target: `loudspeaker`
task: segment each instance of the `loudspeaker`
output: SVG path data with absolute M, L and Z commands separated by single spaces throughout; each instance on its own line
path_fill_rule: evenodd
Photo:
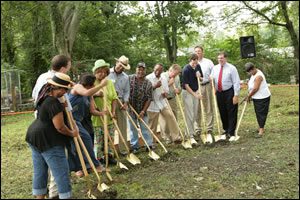
M 256 52 L 255 47 L 254 36 L 247 36 L 243 37 L 240 37 L 240 45 L 241 57 L 244 58 L 249 58 L 256 57 Z

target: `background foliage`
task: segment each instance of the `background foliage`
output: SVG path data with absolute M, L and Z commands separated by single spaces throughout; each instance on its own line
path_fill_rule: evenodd
M 277 53 L 269 49 L 282 49 L 293 46 L 289 31 L 283 27 L 274 25 L 258 19 L 262 19 L 258 14 L 250 13 L 240 20 L 241 13 L 250 12 L 241 1 L 234 5 L 229 4 L 223 8 L 223 15 L 219 16 L 206 6 L 199 6 L 199 2 L 191 1 L 186 2 L 180 1 L 158 1 L 141 4 L 137 2 L 119 1 L 56 2 L 30 1 L 25 2 L 13 1 L 1 1 L 1 69 L 9 69 L 14 67 L 23 70 L 21 77 L 23 95 L 29 96 L 38 76 L 49 69 L 51 58 L 60 52 L 67 52 L 73 59 L 71 75 L 78 75 L 82 72 L 91 70 L 95 60 L 102 58 L 111 64 L 115 65 L 115 59 L 123 55 L 129 57 L 132 68 L 129 74 L 134 72 L 136 64 L 140 61 L 144 61 L 147 66 L 147 73 L 151 72 L 155 63 L 163 63 L 166 70 L 174 62 L 184 66 L 187 62 L 187 58 L 197 44 L 203 45 L 206 57 L 210 58 L 215 64 L 218 51 L 225 50 L 229 53 L 229 62 L 237 66 L 241 79 L 248 78 L 244 70 L 244 64 L 249 61 L 253 62 L 265 72 L 268 82 L 273 83 L 288 83 L 291 75 L 297 74 L 297 68 L 294 63 L 300 60 L 284 53 Z M 254 34 L 256 46 L 257 58 L 241 59 L 239 37 Z M 280 23 L 284 23 L 284 18 L 278 2 L 253 3 L 253 6 L 259 5 L 263 12 L 269 15 L 272 20 L 276 20 Z M 299 30 L 299 2 L 287 2 L 287 10 L 294 29 Z M 235 33 L 230 35 L 224 33 L 229 32 L 225 27 L 220 33 L 220 28 L 212 25 L 221 20 L 229 28 L 234 27 Z M 54 20 L 53 5 L 60 14 L 61 21 Z M 78 26 L 69 25 L 76 13 Z M 66 49 L 73 36 L 69 33 L 76 33 L 72 47 Z M 65 28 L 53 30 L 60 25 Z M 58 45 L 57 40 L 64 44 Z M 299 41 L 299 31 L 296 39 Z M 72 76 L 75 81 L 77 76 Z M 184 54 L 178 54 L 179 50 Z

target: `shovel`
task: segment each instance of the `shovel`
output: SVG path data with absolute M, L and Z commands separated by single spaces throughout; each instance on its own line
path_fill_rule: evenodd
M 226 140 L 226 135 L 222 135 L 221 132 L 221 130 L 219 118 L 219 114 L 218 110 L 216 97 L 214 84 L 214 80 L 212 79 L 211 81 L 212 85 L 214 106 L 215 110 L 214 108 L 215 112 L 215 117 L 217 122 L 217 126 L 219 135 L 215 136 L 214 137 L 215 142 L 219 141 L 220 140 Z
M 117 158 L 117 166 L 121 168 L 121 169 L 125 169 L 128 170 L 128 169 L 124 164 L 120 162 L 120 158 L 116 149 L 112 140 L 111 136 L 108 134 L 108 138 L 112 147 L 113 148 Z
M 78 142 L 78 138 L 76 137 L 73 138 L 74 140 L 75 145 L 79 158 L 83 171 L 85 178 L 87 182 L 88 188 L 89 188 L 87 194 L 89 198 L 93 197 L 95 196 L 91 194 L 91 191 L 92 187 L 90 181 L 90 177 L 89 179 L 88 174 L 84 159 L 83 160 L 83 156 Z M 71 130 L 75 129 L 74 128 L 73 123 L 70 119 L 70 112 L 68 112 L 67 107 L 65 108 L 68 119 L 70 126 Z
M 238 130 L 244 114 L 247 104 L 247 101 L 245 101 L 243 109 L 239 120 L 235 131 L 235 135 L 234 140 L 230 140 L 232 141 L 236 141 L 239 140 L 240 136 L 238 136 Z
M 106 169 L 108 169 L 108 136 L 109 134 L 107 120 L 107 115 L 104 115 L 103 118 L 104 134 L 104 149 L 106 164 Z M 104 87 L 103 90 L 103 107 L 106 108 L 107 108 L 107 96 L 106 87 Z M 106 170 L 106 175 L 111 182 L 113 180 L 109 172 L 109 170 Z
M 204 144 L 208 143 L 212 143 L 213 142 L 212 139 L 211 135 L 209 134 L 210 136 L 207 135 L 207 130 L 206 126 L 207 126 L 206 122 L 206 118 L 204 110 L 205 109 L 204 107 L 202 98 L 200 99 L 201 113 L 202 122 L 203 126 L 204 134 L 201 134 L 200 137 L 201 139 Z M 201 88 L 200 79 L 197 75 L 198 87 L 199 90 L 201 95 Z
M 146 126 L 149 131 L 153 136 L 159 143 L 166 153 L 168 152 L 164 145 L 163 145 L 159 139 L 153 132 L 151 129 L 145 122 L 138 114 L 133 107 L 129 104 L 129 105 L 131 109 L 135 114 L 140 121 Z
M 108 138 L 111 145 L 114 151 L 117 158 L 117 166 L 124 169 L 128 170 L 128 169 L 125 165 L 120 162 L 120 159 L 117 151 L 115 147 L 112 139 L 110 135 L 108 133 Z M 99 115 L 99 117 L 103 124 L 104 124 L 103 120 Z M 107 108 L 108 110 L 108 107 Z
M 184 135 L 181 130 L 179 126 L 179 132 L 182 138 L 182 142 L 181 144 L 185 149 L 192 148 L 192 146 L 190 140 L 189 141 L 185 141 Z M 176 118 L 173 112 L 172 111 L 171 107 L 167 99 L 166 102 L 167 104 L 169 109 L 171 110 L 172 114 L 173 117 L 176 122 Z M 174 90 L 175 90 L 175 86 L 173 85 L 174 86 Z M 177 99 L 177 95 L 176 93 L 176 97 Z
M 84 152 L 89 163 L 95 173 L 97 177 L 98 181 L 97 189 L 101 192 L 105 191 L 106 190 L 110 188 L 104 183 L 101 184 L 101 180 L 99 175 L 95 167 L 93 162 L 92 161 L 86 148 L 79 134 L 78 137 L 79 143 L 84 151 Z M 75 123 L 73 117 L 72 113 L 69 112 L 71 111 L 67 111 L 68 120 L 72 123 L 69 124 Z M 88 195 L 91 195 L 90 191 L 89 190 Z
M 136 129 L 139 135 L 140 135 L 146 146 L 149 151 L 149 155 L 148 153 L 149 157 L 150 157 L 154 160 L 158 160 L 160 158 L 159 155 L 157 155 L 154 151 L 153 152 L 150 148 L 142 134 L 140 129 L 138 128 L 133 120 L 129 114 L 127 110 L 126 109 L 126 113 L 129 119 L 133 125 Z M 118 99 L 118 100 L 121 106 L 123 106 L 123 105 L 119 98 Z
M 184 123 L 189 135 L 190 135 L 188 126 L 187 125 L 187 124 L 184 112 L 181 104 L 180 101 L 178 94 L 175 93 L 176 99 L 176 101 L 179 106 L 184 122 Z M 182 134 L 183 140 L 182 144 L 184 147 L 185 148 L 192 148 L 191 139 L 189 139 L 185 140 L 184 136 L 181 131 L 179 132 Z M 174 90 L 176 89 L 174 84 L 173 83 Z M 168 104 L 170 109 L 171 109 L 169 104 Z
M 130 151 L 122 134 L 119 128 L 116 120 L 114 119 L 112 114 L 110 110 L 108 108 L 108 111 L 109 113 L 112 118 L 114 124 L 119 136 L 120 136 L 121 139 L 124 144 L 125 147 L 128 153 L 128 156 L 127 154 L 126 158 L 130 163 L 134 165 L 139 164 L 141 164 L 141 161 L 132 153 L 130 153 Z

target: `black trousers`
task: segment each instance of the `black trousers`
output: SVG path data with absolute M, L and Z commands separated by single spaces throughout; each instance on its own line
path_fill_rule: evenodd
M 260 128 L 264 128 L 264 127 L 268 113 L 269 109 L 270 101 L 270 97 L 268 97 L 264 99 L 253 99 L 253 102 L 256 115 L 257 121 L 259 125 Z
M 238 105 L 239 104 L 233 105 L 233 104 L 232 100 L 234 95 L 234 91 L 233 88 L 231 88 L 225 91 L 219 92 L 216 93 L 218 106 L 220 113 L 222 123 L 224 131 L 231 136 L 234 136 L 235 131 L 237 123 Z

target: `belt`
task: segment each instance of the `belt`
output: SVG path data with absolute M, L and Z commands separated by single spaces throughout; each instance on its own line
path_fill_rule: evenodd
M 211 82 L 207 82 L 205 83 L 201 83 L 202 86 L 209 84 Z
M 221 92 L 226 92 L 230 91 L 230 90 L 234 88 L 232 87 L 226 90 L 222 90 Z M 220 93 L 220 91 L 219 92 L 218 90 L 216 91 Z

